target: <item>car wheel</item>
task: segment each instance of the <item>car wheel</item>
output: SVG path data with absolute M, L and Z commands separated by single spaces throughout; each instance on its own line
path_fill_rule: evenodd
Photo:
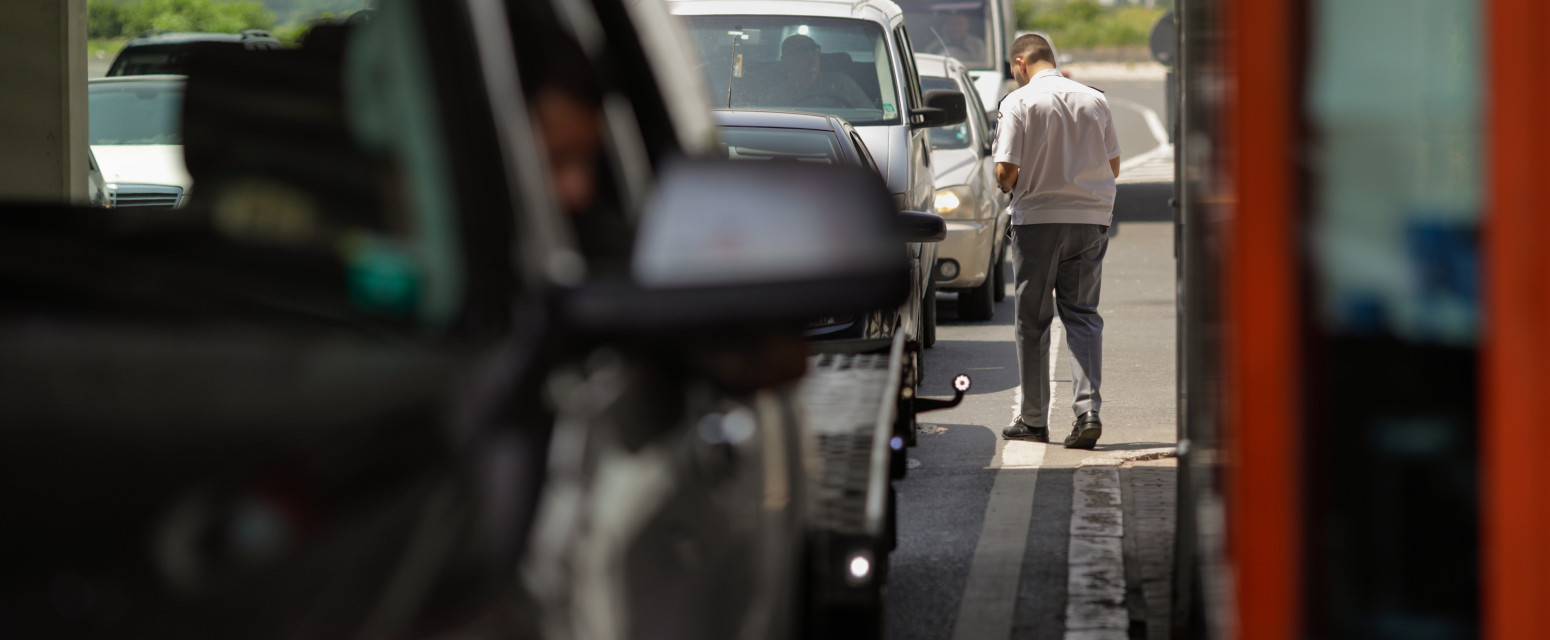
M 1006 297 L 1006 248 L 1003 246 L 993 267 L 993 302 L 1002 302 Z
M 979 322 L 991 320 L 995 312 L 994 290 L 995 278 L 988 273 L 982 284 L 972 289 L 958 293 L 959 318 L 966 321 Z
M 937 303 L 936 299 L 937 289 L 936 282 L 932 281 L 928 286 L 923 302 L 921 314 L 921 343 L 924 348 L 931 348 L 936 344 L 937 317 Z

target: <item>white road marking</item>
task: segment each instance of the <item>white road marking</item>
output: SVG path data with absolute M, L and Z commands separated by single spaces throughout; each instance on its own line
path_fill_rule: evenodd
M 1002 463 L 996 474 L 954 626 L 952 638 L 956 640 L 985 640 L 1010 638 L 1017 601 L 1017 594 L 1033 509 L 1033 496 L 1045 449 L 1043 444 L 1014 440 L 1005 442 L 1001 456 Z
M 957 615 L 952 636 L 953 640 L 978 640 L 1010 638 L 1017 604 L 1017 594 L 1032 517 L 1034 492 L 1047 445 L 1019 440 L 1003 440 L 998 458 L 999 464 Z M 1052 322 L 1049 373 L 1052 384 L 1049 411 L 1053 409 L 1056 393 L 1055 378 L 1059 360 L 1060 346 L 1064 341 L 1064 327 L 1057 318 Z M 1023 393 L 1020 385 L 1014 390 L 1013 421 L 1020 417 Z
M 1109 100 L 1112 104 L 1135 111 L 1142 116 L 1159 147 L 1170 145 L 1168 130 L 1157 112 L 1141 104 L 1131 101 L 1117 98 Z

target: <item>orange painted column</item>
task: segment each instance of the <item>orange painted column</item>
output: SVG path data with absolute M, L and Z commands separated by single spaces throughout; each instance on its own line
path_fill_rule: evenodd
M 1550 148 L 1546 108 L 1550 103 L 1550 70 L 1543 62 L 1544 45 L 1550 29 L 1550 6 L 1542 0 L 1490 0 L 1486 6 L 1487 85 L 1487 152 L 1490 159 L 1483 230 L 1485 328 L 1482 335 L 1481 404 L 1482 615 L 1486 640 L 1539 640 L 1550 637 L 1550 464 L 1544 460 L 1550 449 L 1550 290 L 1550 164 L 1544 160 Z
M 1302 637 L 1302 541 L 1301 492 L 1302 439 L 1300 308 L 1298 187 L 1294 167 L 1298 110 L 1296 57 L 1300 4 L 1297 0 L 1229 0 L 1226 4 L 1229 33 L 1228 58 L 1236 89 L 1230 103 L 1227 126 L 1229 165 L 1238 203 L 1231 219 L 1224 285 L 1228 338 L 1226 353 L 1228 546 L 1237 588 L 1237 638 L 1258 640 L 1291 640 Z

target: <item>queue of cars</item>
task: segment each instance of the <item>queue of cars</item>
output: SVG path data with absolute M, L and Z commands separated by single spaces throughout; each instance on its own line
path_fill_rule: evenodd
M 921 351 L 932 340 L 937 243 L 952 237 L 940 216 L 933 127 L 959 127 L 968 115 L 962 89 L 926 89 L 899 10 L 889 2 L 671 3 L 679 26 L 660 3 L 619 0 L 533 2 L 519 17 L 501 0 L 384 0 L 371 22 L 318 28 L 299 50 L 227 48 L 182 61 L 187 77 L 127 77 L 92 84 L 93 148 L 179 145 L 198 195 L 180 194 L 176 216 L 0 203 L 0 281 L 9 291 L 0 319 L 0 419 L 11 431 L 0 464 L 18 476 L 0 534 L 31 553 L 0 578 L 0 622 L 27 635 L 113 637 L 385 637 L 706 638 L 880 637 L 895 506 L 889 476 L 901 473 L 916 410 L 950 405 L 920 397 Z M 582 213 L 561 203 L 544 146 L 560 135 L 539 102 L 552 87 L 575 91 L 574 74 L 525 83 L 549 64 L 597 76 L 594 127 L 595 201 Z M 174 138 L 143 128 L 118 133 L 102 104 L 146 105 L 180 91 Z M 798 68 L 776 77 L 790 40 L 793 65 L 818 60 L 818 106 L 769 104 L 752 80 L 798 84 Z M 702 75 L 677 72 L 697 64 L 683 45 L 722 38 L 732 50 L 722 85 L 701 48 Z M 797 386 L 804 372 L 834 374 L 818 389 Z M 858 391 L 818 405 L 811 398 L 845 385 Z M 605 230 L 625 237 L 624 248 L 589 241 Z M 722 90 L 734 110 L 711 115 Z M 812 357 L 810 337 L 836 337 Z

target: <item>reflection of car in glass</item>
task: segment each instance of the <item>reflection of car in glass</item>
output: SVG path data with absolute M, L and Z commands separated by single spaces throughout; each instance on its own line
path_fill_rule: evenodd
M 852 165 L 875 173 L 879 170 L 855 128 L 836 116 L 794 112 L 719 110 L 713 113 L 721 129 L 722 145 L 728 158 L 735 161 L 768 162 L 796 162 L 829 165 Z M 841 317 L 827 317 L 812 323 L 806 333 L 809 338 L 826 342 L 830 349 L 840 348 L 848 352 L 886 352 L 896 331 L 903 331 L 913 345 L 920 345 L 921 318 L 927 305 L 934 305 L 934 300 L 925 298 L 929 269 L 923 272 L 917 263 L 911 270 L 911 297 L 898 307 L 874 310 L 867 313 Z M 912 254 L 932 255 L 931 247 L 917 239 L 910 243 Z M 924 373 L 917 367 L 912 378 L 918 382 Z M 931 214 L 904 212 L 902 216 L 935 216 Z
M 808 440 L 792 383 L 802 374 L 808 347 L 799 329 L 812 318 L 897 305 L 909 294 L 892 194 L 873 176 L 851 167 L 689 161 L 714 149 L 715 130 L 696 77 L 661 5 L 638 0 L 528 2 L 515 17 L 502 0 L 387 0 L 370 23 L 313 32 L 307 46 L 250 56 L 246 50 L 190 60 L 181 131 L 189 170 L 201 189 L 176 216 L 1 203 L 0 462 L 16 478 L 6 489 L 0 536 L 26 551 L 0 573 L 0 621 L 43 637 L 820 638 L 815 590 L 836 602 L 878 604 L 892 541 L 889 450 L 898 394 L 878 394 L 858 467 L 829 474 L 866 485 L 840 498 L 862 504 L 829 520 L 857 527 L 810 548 L 814 503 L 803 477 L 823 451 Z M 546 10 L 600 30 L 616 84 L 603 84 L 597 203 L 634 241 L 622 268 L 594 258 L 557 202 L 518 73 L 545 63 L 521 48 L 574 23 L 536 16 Z
M 238 34 L 222 33 L 162 33 L 145 35 L 128 41 L 115 58 L 107 73 L 107 77 L 138 75 L 180 75 L 185 73 L 187 56 L 191 51 L 213 47 L 234 47 L 249 50 L 276 50 L 282 48 L 282 43 L 266 31 L 249 29 Z
M 686 24 L 690 42 L 698 50 L 712 108 L 797 110 L 838 116 L 855 126 L 902 210 L 933 212 L 934 191 L 926 128 L 962 122 L 965 108 L 964 95 L 955 91 L 922 91 L 910 44 L 910 36 L 898 6 L 890 2 L 864 0 L 853 3 L 765 0 L 733 3 L 716 0 L 674 0 L 668 6 Z M 935 310 L 927 308 L 921 338 L 927 347 L 935 342 Z M 925 265 L 932 265 L 932 255 L 916 256 Z
M 148 207 L 169 208 L 181 206 L 192 181 L 185 167 L 179 121 L 184 93 L 184 77 L 163 75 L 91 79 L 88 88 L 88 133 L 92 151 L 101 169 L 113 207 Z
M 983 104 L 994 110 L 1002 97 L 1016 87 L 1009 67 L 1008 52 L 1014 37 L 1016 14 L 1011 0 L 898 0 L 910 28 L 916 51 L 958 58 L 966 67 Z
M 993 141 L 984 109 L 979 107 L 977 95 L 973 95 L 966 69 L 957 60 L 929 54 L 916 54 L 924 87 L 928 89 L 960 89 L 970 93 L 971 106 L 966 121 L 958 125 L 930 129 L 935 179 L 937 186 L 936 209 L 947 222 L 947 238 L 939 245 L 934 274 L 938 290 L 958 292 L 958 313 L 963 320 L 982 321 L 993 317 L 996 302 L 1005 298 L 1005 271 L 1009 217 L 1005 209 L 1006 197 L 996 185 L 994 176 Z

